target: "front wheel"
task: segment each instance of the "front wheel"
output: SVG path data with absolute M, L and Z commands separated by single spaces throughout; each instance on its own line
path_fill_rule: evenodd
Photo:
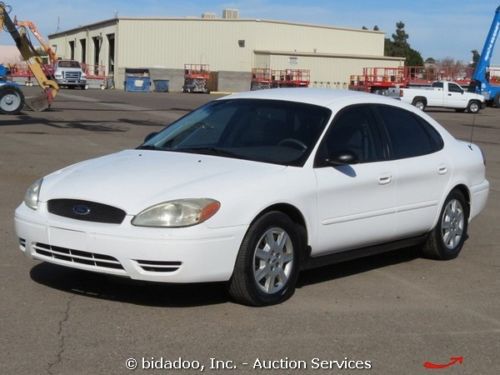
M 250 227 L 242 242 L 236 262 L 234 272 L 229 284 L 229 294 L 238 302 L 248 305 L 256 306 L 271 305 L 285 301 L 293 294 L 298 276 L 302 243 L 297 225 L 284 213 L 274 211 L 265 214 L 256 220 Z
M 10 86 L 5 86 L 0 88 L 0 113 L 14 115 L 19 113 L 22 109 L 24 105 L 25 99 L 23 94 L 21 90 L 16 87 Z
M 470 113 L 477 113 L 480 111 L 481 107 L 480 103 L 477 101 L 472 100 L 468 105 L 467 110 Z
M 441 211 L 437 225 L 430 234 L 422 250 L 424 255 L 430 258 L 441 260 L 448 260 L 456 258 L 459 254 L 467 237 L 468 219 L 469 210 L 464 195 L 458 190 L 453 190 L 446 199 Z

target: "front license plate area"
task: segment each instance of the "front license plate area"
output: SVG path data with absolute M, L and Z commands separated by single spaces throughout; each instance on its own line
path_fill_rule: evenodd
M 57 246 L 69 249 L 88 251 L 88 234 L 85 232 L 66 229 L 50 227 L 48 233 L 49 240 L 51 246 Z

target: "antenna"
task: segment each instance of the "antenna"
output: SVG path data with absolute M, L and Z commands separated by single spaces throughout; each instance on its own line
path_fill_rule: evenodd
M 469 145 L 469 147 L 472 151 L 472 144 L 474 132 L 475 125 L 476 119 L 476 115 L 474 112 L 473 117 L 473 119 L 471 129 L 470 140 Z
M 57 34 L 60 30 L 60 16 L 58 16 L 57 19 L 57 25 L 56 32 Z

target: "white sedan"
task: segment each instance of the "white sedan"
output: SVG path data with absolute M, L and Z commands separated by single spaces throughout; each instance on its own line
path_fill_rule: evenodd
M 251 305 L 265 305 L 282 302 L 292 295 L 300 270 L 412 245 L 420 245 L 425 256 L 440 259 L 452 259 L 458 255 L 467 237 L 468 224 L 485 206 L 490 186 L 485 177 L 485 159 L 477 145 L 457 140 L 433 119 L 412 106 L 379 96 L 355 92 L 313 89 L 273 89 L 236 94 L 208 103 L 150 137 L 137 148 L 82 162 L 57 171 L 37 181 L 28 189 L 24 201 L 15 211 L 15 224 L 21 250 L 32 258 L 69 267 L 144 280 L 173 283 L 227 281 L 229 293 L 236 301 Z

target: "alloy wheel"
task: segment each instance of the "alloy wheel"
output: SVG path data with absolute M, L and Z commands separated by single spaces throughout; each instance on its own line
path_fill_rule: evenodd
M 444 245 L 449 249 L 454 249 L 460 242 L 462 238 L 464 232 L 465 220 L 464 210 L 461 203 L 457 199 L 453 199 L 448 202 L 445 208 L 441 221 L 441 234 Z
M 282 228 L 275 227 L 267 230 L 260 238 L 254 251 L 253 268 L 254 279 L 259 289 L 266 294 L 273 294 L 282 290 L 287 284 L 294 266 L 294 254 L 292 241 L 288 233 Z

